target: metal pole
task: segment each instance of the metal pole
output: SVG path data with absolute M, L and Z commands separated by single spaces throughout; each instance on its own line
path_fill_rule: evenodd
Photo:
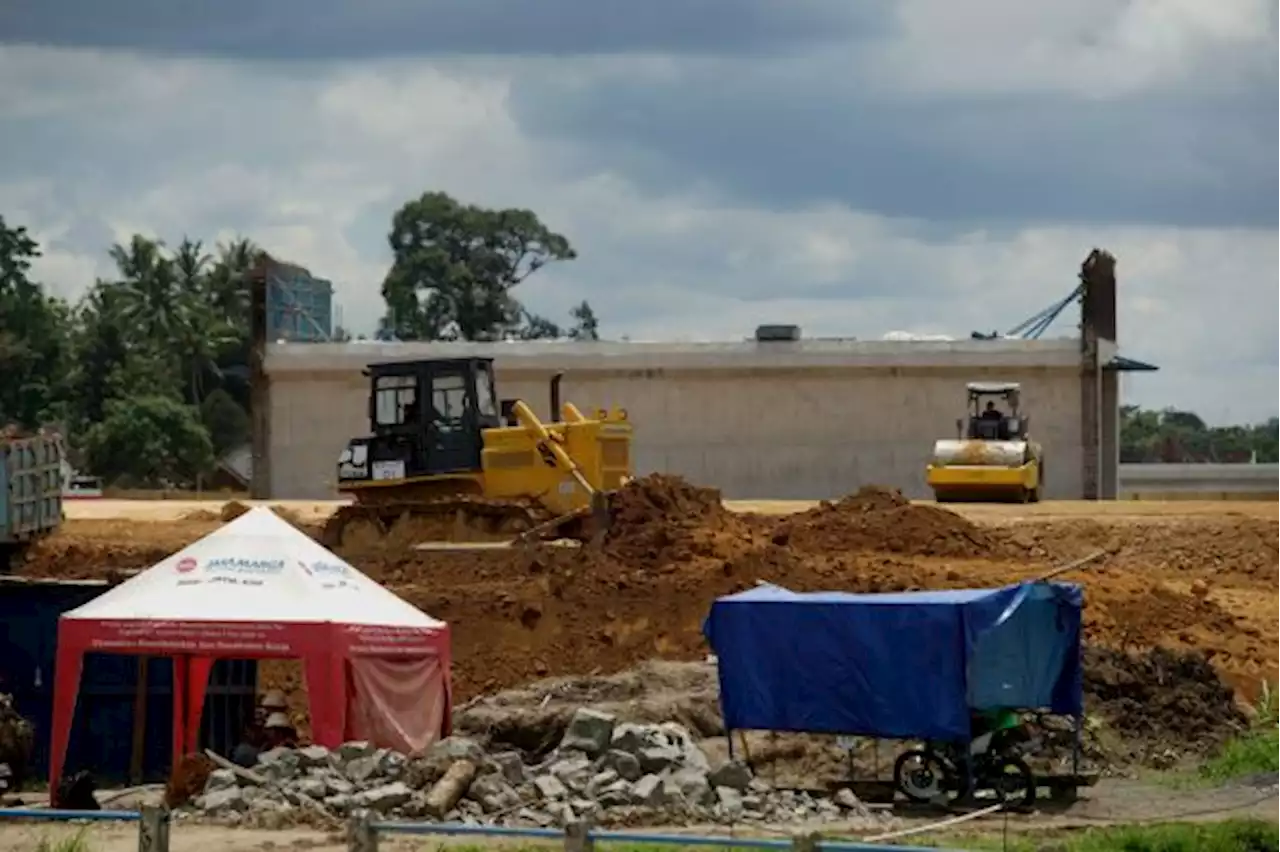
M 378 835 L 368 811 L 358 811 L 351 816 L 348 822 L 348 852 L 377 852 L 378 846 Z
M 594 852 L 594 841 L 591 836 L 588 823 L 574 820 L 565 825 L 564 848 L 565 852 Z
M 170 816 L 167 808 L 152 806 L 143 806 L 140 811 L 138 852 L 169 852 L 170 824 Z

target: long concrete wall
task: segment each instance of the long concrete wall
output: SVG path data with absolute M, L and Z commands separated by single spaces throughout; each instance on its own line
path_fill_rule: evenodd
M 1048 498 L 1067 499 L 1080 496 L 1082 484 L 1081 376 L 1077 341 L 1015 341 L 941 343 L 806 341 L 780 344 L 531 344 L 271 345 L 266 362 L 270 401 L 270 493 L 277 498 L 323 498 L 333 496 L 336 458 L 348 437 L 367 432 L 367 381 L 359 371 L 374 361 L 495 354 L 500 396 L 524 398 L 544 418 L 548 413 L 548 382 L 554 371 L 565 371 L 564 397 L 584 407 L 622 406 L 636 427 L 634 462 L 638 475 L 659 470 L 721 488 L 728 498 L 818 499 L 836 497 L 871 483 L 900 487 L 911 496 L 927 496 L 922 473 L 935 439 L 954 435 L 956 418 L 963 413 L 966 381 L 1002 380 L 1022 382 L 1024 410 L 1032 415 L 1032 431 L 1046 447 Z
M 1145 464 L 1121 464 L 1119 468 L 1122 498 L 1138 500 L 1277 500 L 1280 466 L 1273 464 L 1173 464 L 1149 463 Z

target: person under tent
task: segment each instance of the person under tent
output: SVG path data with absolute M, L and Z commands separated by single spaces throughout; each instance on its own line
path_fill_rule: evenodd
M 250 768 L 256 764 L 258 755 L 262 751 L 272 747 L 269 743 L 271 739 L 268 730 L 268 722 L 276 715 L 284 716 L 287 726 L 288 720 L 286 713 L 287 703 L 284 694 L 278 690 L 270 690 L 264 694 L 255 708 L 253 718 L 246 728 L 241 740 L 234 749 L 231 758 L 234 763 L 245 768 Z

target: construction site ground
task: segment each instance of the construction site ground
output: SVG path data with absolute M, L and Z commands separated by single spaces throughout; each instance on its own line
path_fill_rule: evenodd
M 1275 502 L 1047 502 L 1035 505 L 958 505 L 945 508 L 872 488 L 834 503 L 763 501 L 722 503 L 717 492 L 658 475 L 629 486 L 618 498 L 615 526 L 602 549 L 554 547 L 466 551 L 414 551 L 427 533 L 403 522 L 387 537 L 350 537 L 337 551 L 346 560 L 452 627 L 458 727 L 485 729 L 527 749 L 554 741 L 573 708 L 589 702 L 635 718 L 679 721 L 698 733 L 709 753 L 724 748 L 713 669 L 706 664 L 701 624 L 714 598 L 767 580 L 797 590 L 842 589 L 860 592 L 989 586 L 1035 577 L 1064 562 L 1103 550 L 1106 558 L 1068 577 L 1086 589 L 1086 759 L 1106 776 L 1073 811 L 1048 820 L 1119 821 L 1168 818 L 1194 812 L 1235 816 L 1273 808 L 1244 786 L 1176 792 L 1148 780 L 1150 771 L 1194 764 L 1247 724 L 1247 707 L 1277 675 L 1278 625 L 1277 571 L 1279 514 Z M 69 502 L 64 529 L 33 548 L 19 572 L 32 576 L 90 579 L 148 567 L 245 510 L 219 500 Z M 846 771 L 848 759 L 832 738 L 752 735 L 748 747 L 765 780 L 804 786 L 831 780 Z M 207 832 L 209 848 L 264 849 L 289 843 L 280 833 L 237 832 L 234 848 L 226 832 L 212 827 L 182 826 L 194 850 Z M 271 662 L 262 668 L 264 681 L 288 690 L 294 715 L 305 729 L 306 697 L 298 665 Z M 275 501 L 267 504 L 314 536 L 340 503 Z M 126 847 L 130 829 L 94 828 L 95 851 Z M 322 835 L 298 829 L 298 848 L 342 848 Z M 858 771 L 870 769 L 885 757 L 858 752 Z M 51 829 L 0 825 L 0 846 L 15 832 Z

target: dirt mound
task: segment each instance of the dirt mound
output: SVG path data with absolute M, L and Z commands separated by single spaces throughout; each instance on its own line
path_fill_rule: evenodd
M 210 775 L 215 768 L 213 761 L 203 754 L 187 754 L 177 761 L 166 784 L 164 796 L 164 803 L 171 808 L 181 807 L 202 792 Z
M 219 519 L 224 522 L 229 522 L 248 512 L 251 507 L 237 500 L 232 500 L 222 505 L 219 515 Z
M 1246 728 L 1247 720 L 1236 702 L 1234 692 L 1222 680 L 1204 653 L 1171 651 L 1159 648 L 1139 654 L 1092 646 L 1085 648 L 1084 681 L 1087 714 L 1101 716 L 1122 741 L 1114 747 L 1126 750 L 1129 761 L 1156 766 L 1171 765 L 1186 756 L 1210 753 L 1232 735 Z
M 775 544 L 784 545 L 809 553 L 825 553 L 856 550 L 931 556 L 971 558 L 1013 554 L 1013 547 L 1006 537 L 995 531 L 984 529 L 955 513 L 934 506 L 913 504 L 897 490 L 868 486 L 836 502 L 825 502 L 813 509 L 790 517 L 779 523 L 772 536 Z
M 701 558 L 723 560 L 752 545 L 752 532 L 747 520 L 725 508 L 719 490 L 694 486 L 677 476 L 654 474 L 630 482 L 616 493 L 612 505 L 613 519 L 606 546 L 609 556 L 640 569 L 656 568 Z
M 193 509 L 185 512 L 180 516 L 180 520 L 185 521 L 217 521 L 221 520 L 220 513 L 207 509 Z

